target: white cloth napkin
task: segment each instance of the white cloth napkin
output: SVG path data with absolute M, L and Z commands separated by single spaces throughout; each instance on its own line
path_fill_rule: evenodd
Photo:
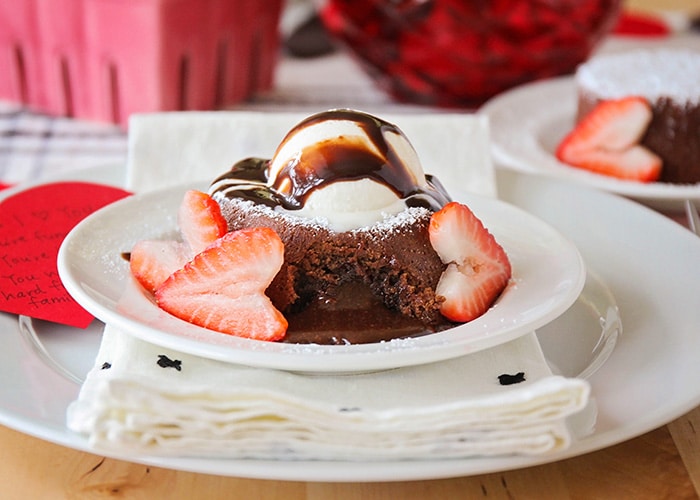
M 172 351 L 142 341 L 107 325 L 95 365 L 83 387 L 78 401 L 69 408 L 68 421 L 71 430 L 87 434 L 96 449 L 162 454 L 218 456 L 245 458 L 373 460 L 384 459 L 443 458 L 517 453 L 536 454 L 568 447 L 571 437 L 564 418 L 581 410 L 587 403 L 590 388 L 584 380 L 551 376 L 534 333 L 497 348 L 442 362 L 365 374 L 309 375 L 226 364 Z M 500 385 L 499 375 L 524 373 L 525 381 L 512 385 Z
M 280 141 L 292 127 L 308 115 L 297 113 L 232 112 L 187 112 L 183 113 L 153 113 L 133 116 L 129 124 L 127 188 L 141 192 L 155 190 L 193 181 L 209 182 L 227 170 L 238 160 L 251 156 L 270 158 Z M 385 119 L 400 126 L 418 153 L 426 173 L 437 175 L 447 188 L 456 188 L 487 195 L 495 195 L 495 181 L 490 156 L 488 121 L 483 115 L 447 114 L 410 114 L 380 115 Z
M 191 356 L 146 343 L 107 325 L 94 369 L 89 373 L 78 398 L 68 410 L 68 426 L 75 431 L 87 435 L 95 449 L 156 454 L 291 459 L 366 460 L 438 458 L 521 453 L 534 454 L 565 449 L 572 441 L 571 419 L 589 404 L 589 386 L 587 381 L 552 375 L 534 333 L 486 351 L 447 361 L 366 374 L 310 375 L 233 365 Z M 195 180 L 210 181 L 237 160 L 250 154 L 269 158 L 281 138 L 303 115 L 223 112 L 173 113 L 135 116 L 130 123 L 128 180 L 130 189 L 141 192 Z M 495 190 L 488 140 L 488 125 L 482 116 L 441 114 L 383 116 L 404 129 L 421 158 L 426 172 L 436 174 L 449 189 L 461 189 L 493 195 Z M 525 380 L 512 385 L 500 385 L 499 376 L 521 374 Z M 587 411 L 586 429 L 590 428 L 595 416 Z

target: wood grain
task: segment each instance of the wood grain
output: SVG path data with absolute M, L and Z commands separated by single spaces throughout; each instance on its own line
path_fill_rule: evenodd
M 167 498 L 173 500 L 199 498 L 216 499 L 323 500 L 331 498 L 341 500 L 368 500 L 389 498 L 416 499 L 475 498 L 502 499 L 554 498 L 559 499 L 685 499 L 698 498 L 698 452 L 700 445 L 695 429 L 699 425 L 700 409 L 696 409 L 673 423 L 621 444 L 596 452 L 556 463 L 505 472 L 441 480 L 371 483 L 312 483 L 231 478 L 171 470 L 125 462 L 69 449 L 34 438 L 0 426 L 0 498 L 103 499 L 109 498 L 148 499 Z M 673 437 L 668 428 L 675 428 Z
M 675 445 L 678 450 L 696 490 L 700 493 L 700 408 L 696 408 L 685 415 L 668 424 L 669 430 Z

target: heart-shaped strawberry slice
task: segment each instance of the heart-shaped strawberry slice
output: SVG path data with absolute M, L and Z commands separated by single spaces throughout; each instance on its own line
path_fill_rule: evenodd
M 555 154 L 559 160 L 569 165 L 597 173 L 622 179 L 643 182 L 653 182 L 659 178 L 663 162 L 657 155 L 638 143 L 642 137 L 652 118 L 652 111 L 648 102 L 643 97 L 631 96 L 615 100 L 602 101 L 587 115 L 573 129 L 560 143 Z
M 436 289 L 436 294 L 445 298 L 439 311 L 448 319 L 458 322 L 471 321 L 486 312 L 500 295 L 506 286 L 511 276 L 511 267 L 507 254 L 472 211 L 465 205 L 452 201 L 432 216 L 429 231 L 431 244 L 447 267 L 441 277 Z
M 162 309 L 179 318 L 202 327 L 228 334 L 260 340 L 273 341 L 283 339 L 288 325 L 286 319 L 273 305 L 264 292 L 283 264 L 284 246 L 278 235 L 271 228 L 257 227 L 227 233 L 197 255 L 181 269 L 172 274 L 155 292 L 156 302 Z

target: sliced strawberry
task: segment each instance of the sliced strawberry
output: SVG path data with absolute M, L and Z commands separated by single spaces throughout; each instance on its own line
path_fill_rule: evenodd
M 172 274 L 155 292 L 156 301 L 161 308 L 179 318 L 202 327 L 228 334 L 261 340 L 280 340 L 286 333 L 287 321 L 264 293 L 283 263 L 284 247 L 278 235 L 269 228 L 257 227 L 228 233 L 197 255 L 181 269 Z
M 172 241 L 145 240 L 136 243 L 132 249 L 129 261 L 131 273 L 144 288 L 152 293 L 174 272 L 183 267 L 191 257 L 189 247 L 183 243 Z
M 455 322 L 465 322 L 473 320 L 487 311 L 505 288 L 511 276 L 511 266 L 506 252 L 467 206 L 452 201 L 433 215 L 429 228 L 429 237 L 433 247 L 447 267 L 443 273 L 437 286 L 436 294 L 445 298 L 440 310 L 445 317 Z
M 644 98 L 636 96 L 630 96 L 619 99 L 602 101 L 578 123 L 574 130 L 563 141 L 559 148 L 568 151 L 586 150 L 596 148 L 619 151 L 625 149 L 638 142 L 652 118 L 652 113 L 650 105 Z
M 601 174 L 628 180 L 634 180 L 642 182 L 651 182 L 658 179 L 662 168 L 662 160 L 651 151 L 638 144 L 652 118 L 652 112 L 649 104 L 643 97 L 631 96 L 622 99 L 603 101 L 578 123 L 574 129 L 559 144 L 555 153 L 559 160 L 572 166 L 592 171 Z
M 621 152 L 596 149 L 587 151 L 582 151 L 576 154 L 576 163 L 568 162 L 573 166 L 591 171 L 600 174 L 614 177 L 625 180 L 644 182 L 654 182 L 659 178 L 662 165 L 662 160 L 645 147 L 639 145 L 635 145 Z
M 186 192 L 178 212 L 178 226 L 185 242 L 189 244 L 193 256 L 204 250 L 208 246 L 227 232 L 227 222 L 221 213 L 219 205 L 208 194 L 195 190 L 190 190 Z
M 178 224 L 180 232 L 184 241 L 180 242 L 168 240 L 146 240 L 138 242 L 131 251 L 130 262 L 130 267 L 132 274 L 145 289 L 153 293 L 172 273 L 181 268 L 198 253 L 204 249 L 226 233 L 227 229 L 227 224 L 221 213 L 219 206 L 207 193 L 191 190 L 186 192 L 180 205 L 178 213 Z

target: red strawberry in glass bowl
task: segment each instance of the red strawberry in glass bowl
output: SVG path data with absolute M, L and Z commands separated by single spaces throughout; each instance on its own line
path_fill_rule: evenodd
M 319 12 L 327 30 L 350 50 L 378 85 L 400 101 L 429 105 L 453 107 L 476 107 L 491 97 L 514 86 L 533 80 L 572 73 L 578 64 L 585 60 L 598 43 L 615 25 L 621 4 L 621 0 L 496 0 L 488 1 L 442 0 L 327 0 Z

